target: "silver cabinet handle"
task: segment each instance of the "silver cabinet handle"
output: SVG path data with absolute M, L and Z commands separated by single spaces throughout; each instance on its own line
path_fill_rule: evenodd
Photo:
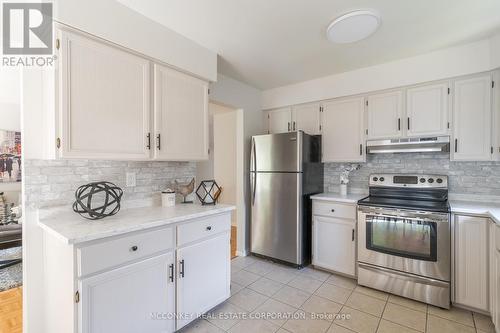
M 288 132 L 290 132 L 290 122 L 287 123 Z
M 169 278 L 170 282 L 173 282 L 174 280 L 174 264 L 170 264 L 169 267 L 170 272 L 169 274 Z
M 185 274 L 185 263 L 184 259 L 180 261 L 180 272 L 178 273 L 181 275 L 179 276 L 183 278 Z
M 352 229 L 352 241 L 356 240 L 355 239 L 355 229 Z

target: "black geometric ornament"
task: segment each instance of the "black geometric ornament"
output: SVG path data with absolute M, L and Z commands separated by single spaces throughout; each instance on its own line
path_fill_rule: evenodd
M 120 203 L 123 192 L 121 188 L 110 182 L 93 182 L 79 187 L 75 192 L 76 201 L 72 204 L 73 211 L 79 214 L 86 219 L 95 220 L 101 219 L 110 216 L 115 215 L 120 209 Z M 99 206 L 94 207 L 95 204 Z
M 222 191 L 222 188 L 218 186 L 215 180 L 205 180 L 201 182 L 196 191 L 196 195 L 197 195 L 202 205 L 215 205 Z

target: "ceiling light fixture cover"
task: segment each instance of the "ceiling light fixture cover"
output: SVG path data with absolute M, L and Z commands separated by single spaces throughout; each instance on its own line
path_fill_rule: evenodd
M 369 10 L 359 10 L 353 11 L 336 18 L 327 28 L 327 38 L 334 43 L 353 43 L 365 39 L 374 33 L 378 28 L 381 22 L 380 17 L 377 13 Z

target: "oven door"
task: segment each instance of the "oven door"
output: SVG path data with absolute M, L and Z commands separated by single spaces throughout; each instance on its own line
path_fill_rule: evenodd
M 450 281 L 450 231 L 449 214 L 443 213 L 431 213 L 373 207 L 360 206 L 358 210 L 359 231 L 358 236 L 358 260 L 361 262 L 445 281 Z

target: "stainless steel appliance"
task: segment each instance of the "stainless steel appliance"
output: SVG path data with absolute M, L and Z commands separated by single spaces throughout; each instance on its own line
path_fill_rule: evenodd
M 310 261 L 311 241 L 310 201 L 309 196 L 323 191 L 323 166 L 321 162 L 321 138 L 316 136 L 310 136 L 301 131 L 286 133 L 254 136 L 252 139 L 250 169 L 251 231 L 251 253 L 302 266 Z
M 358 283 L 370 287 L 445 308 L 450 307 L 450 215 L 448 201 L 448 176 L 430 175 L 372 174 L 369 181 L 369 196 L 358 201 Z
M 367 141 L 367 153 L 371 154 L 390 153 L 420 152 L 449 152 L 450 146 L 449 136 L 441 136 L 439 137 L 407 138 L 380 140 L 371 140 Z

